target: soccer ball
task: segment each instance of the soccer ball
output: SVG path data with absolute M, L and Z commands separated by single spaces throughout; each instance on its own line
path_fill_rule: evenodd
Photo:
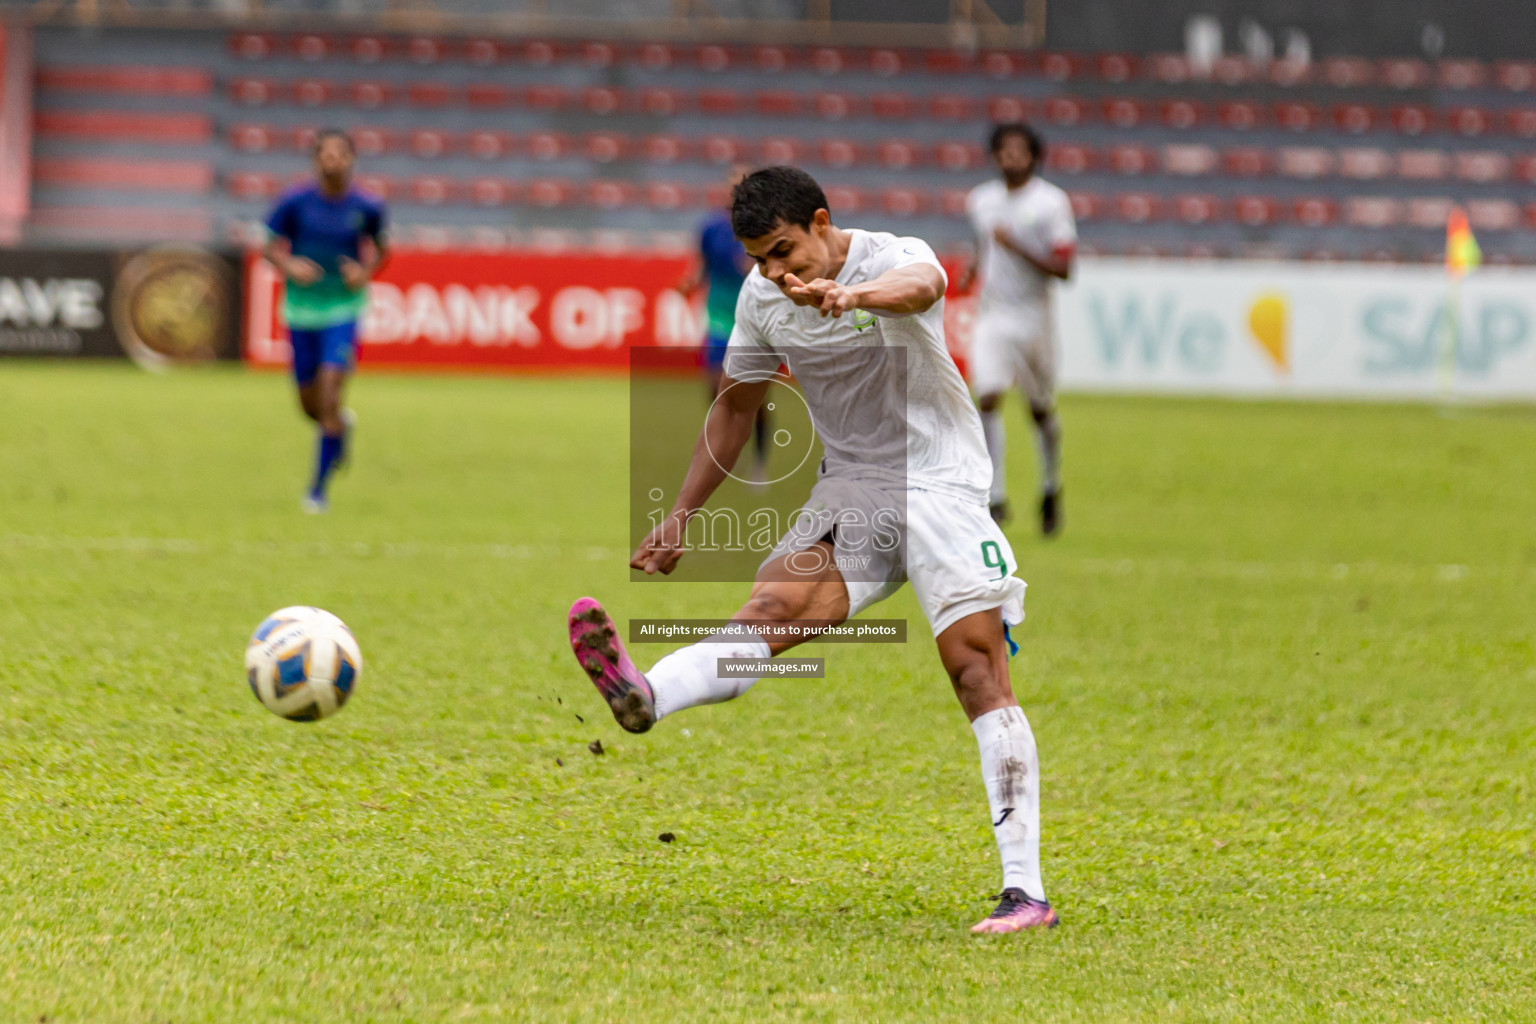
M 316 607 L 294 606 L 275 611 L 259 625 L 248 643 L 245 660 L 248 682 L 257 699 L 271 712 L 292 721 L 311 721 L 325 718 L 339 710 L 354 690 L 363 665 L 359 645 L 348 627 L 336 616 Z

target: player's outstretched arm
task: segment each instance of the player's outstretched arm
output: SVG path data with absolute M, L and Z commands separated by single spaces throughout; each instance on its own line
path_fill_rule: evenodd
M 1032 266 L 1043 274 L 1063 280 L 1070 280 L 1075 256 L 1075 246 L 1065 243 L 1057 245 L 1048 256 L 1037 256 L 1015 240 L 1005 227 L 999 226 L 994 231 L 994 240 L 1003 248 Z
M 650 573 L 669 574 L 682 556 L 686 525 L 693 515 L 702 509 L 734 465 L 753 430 L 757 412 L 766 394 L 770 380 L 737 382 L 726 377 L 719 397 L 712 407 L 697 442 L 677 500 L 670 515 L 650 533 L 634 553 L 629 566 Z
M 942 271 L 935 266 L 924 264 L 915 264 L 888 271 L 871 281 L 848 287 L 830 279 L 819 278 L 807 283 L 790 274 L 785 275 L 788 296 L 798 304 L 816 307 L 823 316 L 837 317 L 856 308 L 886 316 L 904 316 L 925 312 L 944 296 L 945 279 Z

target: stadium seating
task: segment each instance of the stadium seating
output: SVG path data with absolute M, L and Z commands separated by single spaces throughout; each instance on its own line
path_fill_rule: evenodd
M 40 69 L 37 78 L 38 87 L 49 91 L 147 96 L 209 96 L 213 89 L 213 74 L 208 69 L 191 67 L 89 66 L 59 65 Z
M 182 194 L 208 192 L 212 187 L 214 175 L 213 164 L 203 161 L 41 157 L 33 163 L 33 180 L 40 186 L 62 185 L 78 188 L 108 188 L 116 190 L 170 191 Z
M 721 198 L 720 182 L 731 163 L 802 162 L 825 182 L 836 213 L 851 222 L 900 226 L 943 245 L 965 242 L 964 192 L 991 172 L 984 145 L 989 120 L 1032 119 L 1050 140 L 1047 176 L 1071 192 L 1086 246 L 1101 252 L 1248 253 L 1435 256 L 1444 242 L 1432 216 L 1454 201 L 1465 206 L 1489 253 L 1536 260 L 1530 210 L 1513 190 L 1536 182 L 1536 63 L 1329 58 L 1305 65 L 1224 58 L 1203 77 L 1180 55 L 1079 54 L 680 43 L 471 39 L 290 33 L 155 34 L 153 46 L 124 45 L 119 33 L 100 39 L 100 60 L 84 60 L 80 36 L 56 47 L 47 28 L 39 30 L 37 109 L 38 205 L 57 210 L 115 201 L 135 214 L 151 201 L 204 211 L 211 237 L 224 237 L 257 218 L 281 187 L 304 176 L 312 133 L 323 124 L 346 128 L 358 143 L 365 183 L 389 197 L 399 229 L 481 228 L 491 207 L 512 227 L 676 231 Z
M 214 216 L 208 209 L 169 210 L 164 208 L 87 205 L 63 205 L 41 204 L 33 209 L 30 226 L 51 239 L 92 244 L 111 242 L 137 243 L 150 239 L 157 241 L 205 242 L 213 236 Z

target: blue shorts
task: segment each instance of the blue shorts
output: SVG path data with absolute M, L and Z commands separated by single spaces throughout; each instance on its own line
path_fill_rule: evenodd
M 705 349 L 706 365 L 712 369 L 722 368 L 729 340 L 729 335 L 709 334 L 706 339 Z
M 314 381 L 321 366 L 332 366 L 347 372 L 352 370 L 355 358 L 357 321 L 348 321 L 317 329 L 290 329 L 294 377 L 301 388 Z

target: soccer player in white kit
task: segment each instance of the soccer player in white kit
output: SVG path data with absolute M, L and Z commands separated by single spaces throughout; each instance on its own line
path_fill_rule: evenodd
M 1052 339 L 1051 282 L 1071 278 L 1076 246 L 1076 228 L 1068 195 L 1036 175 L 1045 153 L 1040 135 L 1024 123 L 995 126 L 989 145 L 1001 177 L 973 188 L 967 199 L 967 212 L 979 242 L 978 260 L 961 284 L 964 288 L 978 270 L 982 278 L 970 360 L 971 387 L 976 395 L 993 472 L 990 493 L 991 514 L 1001 523 L 1010 518 L 1005 467 L 1006 434 L 1000 407 L 1002 395 L 1017 385 L 1028 406 L 1039 448 L 1041 529 L 1046 536 L 1054 536 L 1060 525 L 1061 426 L 1055 408 L 1056 362 Z
M 822 188 L 796 167 L 772 167 L 752 173 L 732 190 L 731 226 L 756 264 L 741 290 L 719 398 L 706 420 L 672 512 L 640 544 L 629 564 L 648 573 L 670 573 L 682 557 L 688 521 L 700 513 L 751 437 L 755 415 L 782 360 L 790 363 L 826 451 L 821 471 L 798 520 L 760 567 L 749 597 L 725 629 L 703 642 L 672 652 L 642 674 L 628 656 L 610 616 L 594 598 L 577 600 L 568 617 L 572 650 L 624 729 L 637 733 L 686 708 L 738 698 L 757 679 L 721 675 L 721 658 L 765 660 L 798 644 L 764 624 L 791 622 L 837 625 L 911 582 L 933 631 L 942 663 L 977 738 L 990 815 L 1003 866 L 1003 890 L 995 911 L 972 931 L 1009 932 L 1056 925 L 1059 919 L 1045 897 L 1039 864 L 1039 774 L 1035 739 L 1009 685 L 1009 629 L 1022 623 L 1024 591 L 1008 541 L 986 509 L 990 471 L 978 416 L 942 334 L 945 271 L 921 239 L 833 226 Z M 871 513 L 899 515 L 898 529 L 871 546 L 860 529 Z

